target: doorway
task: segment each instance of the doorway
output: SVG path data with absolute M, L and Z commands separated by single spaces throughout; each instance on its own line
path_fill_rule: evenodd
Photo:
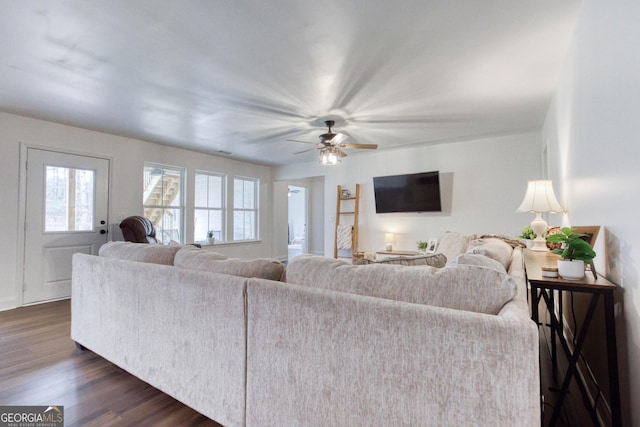
M 76 253 L 97 254 L 99 247 L 107 241 L 109 176 L 110 160 L 103 158 L 78 155 L 27 147 L 26 152 L 26 173 L 23 274 L 23 305 L 70 297 L 71 293 L 71 273 L 72 255 Z
M 287 191 L 288 209 L 288 262 L 297 256 L 308 252 L 307 213 L 307 188 L 290 184 Z

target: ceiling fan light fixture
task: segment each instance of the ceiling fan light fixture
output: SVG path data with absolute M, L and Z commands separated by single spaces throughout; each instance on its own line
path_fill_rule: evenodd
M 342 157 L 336 148 L 331 146 L 327 146 L 320 149 L 319 160 L 320 164 L 325 165 L 335 165 L 341 163 L 340 157 Z

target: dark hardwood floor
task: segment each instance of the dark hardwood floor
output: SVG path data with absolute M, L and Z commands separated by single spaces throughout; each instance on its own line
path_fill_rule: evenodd
M 64 406 L 65 426 L 145 426 L 220 426 L 218 424 L 133 376 L 90 351 L 77 350 L 70 336 L 70 300 L 65 300 L 0 312 L 0 405 L 55 405 Z

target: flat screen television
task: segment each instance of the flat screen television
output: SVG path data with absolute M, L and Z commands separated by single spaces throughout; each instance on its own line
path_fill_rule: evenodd
M 389 176 L 373 177 L 373 184 L 376 209 L 376 213 L 413 212 L 441 212 L 441 206 L 439 176 L 439 171 Z

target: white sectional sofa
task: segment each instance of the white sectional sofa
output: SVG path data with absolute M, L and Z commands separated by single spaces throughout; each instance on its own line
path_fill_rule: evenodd
M 443 249 L 448 252 L 447 267 L 382 265 L 353 266 L 337 260 L 315 256 L 299 256 L 286 267 L 286 284 L 283 265 L 270 260 L 226 260 L 221 255 L 190 247 L 174 249 L 174 265 L 159 265 L 172 257 L 140 254 L 146 251 L 163 251 L 148 245 L 107 244 L 98 256 L 80 254 L 73 256 L 72 339 L 225 426 L 447 426 L 539 426 L 540 418 L 537 326 L 529 319 L 521 249 L 509 247 L 508 261 L 504 262 L 505 247 L 491 239 L 451 249 L 444 239 Z

